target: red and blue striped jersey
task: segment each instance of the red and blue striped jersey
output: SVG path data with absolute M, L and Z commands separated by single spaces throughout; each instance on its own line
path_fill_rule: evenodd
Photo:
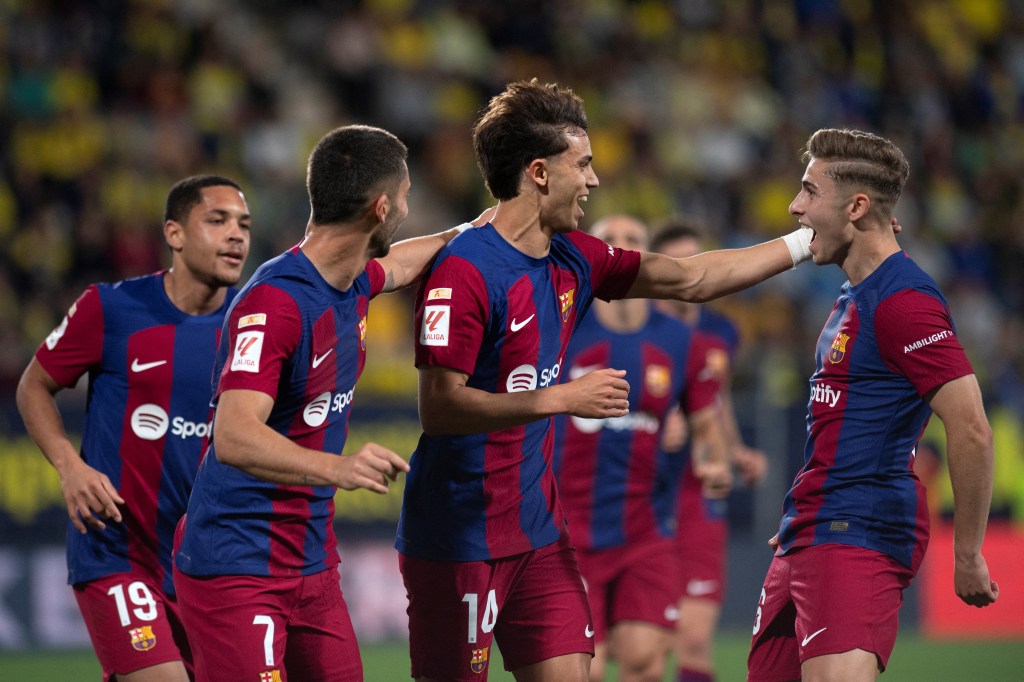
M 890 256 L 864 281 L 854 286 L 847 281 L 819 338 L 815 354 L 816 369 L 810 380 L 805 461 L 786 497 L 779 535 L 780 555 L 799 547 L 827 543 L 849 544 L 880 551 L 916 571 L 923 556 L 928 538 L 928 516 L 924 489 L 913 470 L 914 451 L 932 413 L 922 396 L 952 380 L 972 374 L 973 370 L 955 334 L 948 305 L 934 281 L 902 252 Z
M 215 366 L 216 398 L 225 391 L 238 389 L 262 391 L 275 400 L 266 424 L 302 447 L 340 454 L 344 449 L 355 386 L 365 363 L 365 332 L 369 301 L 384 288 L 384 269 L 373 259 L 348 290 L 342 292 L 329 285 L 297 246 L 260 267 L 239 295 L 227 318 Z M 333 525 L 335 487 L 283 485 L 265 481 L 217 460 L 216 442 L 212 442 L 197 476 L 176 561 L 179 570 L 191 575 L 224 575 L 289 576 L 314 574 L 338 564 Z
M 639 252 L 618 250 L 581 231 L 555 235 L 545 258 L 531 258 L 508 243 L 491 225 L 463 232 L 442 251 L 418 295 L 416 357 L 417 366 L 441 366 L 468 374 L 468 386 L 495 394 L 544 388 L 558 382 L 570 336 L 594 298 L 611 299 L 626 295 L 639 270 Z M 555 543 L 565 528 L 551 465 L 553 438 L 550 418 L 498 431 L 462 435 L 422 435 L 411 459 L 395 547 L 402 553 L 429 560 L 478 561 L 513 555 Z
M 166 297 L 163 272 L 110 284 L 96 284 L 88 287 L 36 353 L 37 362 L 62 386 L 72 386 L 87 372 L 89 377 L 86 413 L 82 435 L 81 456 L 91 467 L 107 475 L 124 500 L 121 523 L 108 522 L 105 530 L 81 534 L 68 523 L 67 544 L 69 583 L 74 584 L 128 571 L 147 575 L 173 595 L 171 556 L 174 528 L 185 509 L 195 475 L 210 432 L 210 379 L 222 323 L 235 292 L 229 289 L 224 305 L 214 313 L 192 316 L 181 311 Z
M 720 385 L 720 376 L 707 366 L 708 353 L 712 350 L 711 339 L 694 331 L 691 327 L 650 307 L 649 317 L 643 327 L 635 332 L 621 333 L 606 329 L 592 312 L 585 317 L 570 342 L 564 365 L 570 380 L 601 368 L 625 369 L 630 386 L 628 415 L 605 419 L 588 419 L 559 414 L 555 419 L 555 468 L 559 490 L 574 546 L 587 549 L 607 549 L 661 537 L 672 537 L 675 529 L 675 501 L 682 462 L 682 452 L 667 454 L 659 448 L 662 422 L 669 409 L 677 404 L 689 415 L 715 403 Z

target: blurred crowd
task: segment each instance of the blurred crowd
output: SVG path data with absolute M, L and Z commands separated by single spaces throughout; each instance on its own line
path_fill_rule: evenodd
M 819 127 L 857 127 L 891 137 L 908 155 L 913 172 L 897 212 L 904 229 L 898 241 L 942 284 L 1000 430 L 997 503 L 1024 520 L 1024 2 L 1017 0 L 519 0 L 504 2 L 417 0 L 341 0 L 298 3 L 268 0 L 0 0 L 0 345 L 0 384 L 8 396 L 26 361 L 86 284 L 155 271 L 167 262 L 160 226 L 166 191 L 177 178 L 197 172 L 220 172 L 241 181 L 254 214 L 250 268 L 300 240 L 308 215 L 304 162 L 314 142 L 331 127 L 354 122 L 380 125 L 398 134 L 410 146 L 411 210 L 402 235 L 431 232 L 473 217 L 489 202 L 473 160 L 469 130 L 479 108 L 511 79 L 535 77 L 573 87 L 586 101 L 600 186 L 587 206 L 587 223 L 613 212 L 629 212 L 651 221 L 682 213 L 701 221 L 714 245 L 740 246 L 794 229 L 787 208 L 803 174 L 798 152 L 809 134 Z M 807 266 L 719 304 L 737 315 L 746 337 L 739 382 L 767 402 L 803 409 L 815 339 L 844 278 L 838 269 Z M 374 348 L 406 349 L 408 299 L 384 306 Z

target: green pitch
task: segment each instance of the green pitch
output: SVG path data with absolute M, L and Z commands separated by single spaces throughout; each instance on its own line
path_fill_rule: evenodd
M 989 682 L 1021 682 L 1024 678 L 1024 641 L 984 642 L 945 641 L 939 642 L 925 641 L 912 634 L 904 634 L 898 640 L 888 670 L 880 679 L 884 682 L 963 682 L 969 680 Z M 3 678 L 25 682 L 73 682 L 100 679 L 99 665 L 90 651 L 70 652 L 26 653 L 4 652 L 0 658 Z M 409 680 L 407 649 L 404 643 L 366 645 L 362 648 L 366 682 L 402 682 Z M 740 633 L 719 636 L 715 656 L 720 682 L 742 681 L 745 676 L 745 661 L 748 638 Z M 495 653 L 491 662 L 490 682 L 510 682 L 514 678 L 502 669 L 500 654 Z M 613 674 L 609 676 L 609 682 L 616 679 Z M 664 678 L 671 681 L 671 673 Z

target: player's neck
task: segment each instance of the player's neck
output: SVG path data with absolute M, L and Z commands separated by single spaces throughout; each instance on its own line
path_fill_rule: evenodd
M 864 238 L 854 240 L 841 266 L 848 278 L 851 285 L 856 285 L 862 282 L 869 276 L 888 258 L 901 250 L 892 232 L 888 233 L 868 234 L 860 235 Z
M 533 258 L 545 258 L 550 250 L 551 233 L 541 227 L 539 207 L 530 195 L 521 195 L 512 199 L 500 201 L 490 222 L 498 233 L 516 249 Z
M 357 277 L 363 272 L 369 259 L 367 252 L 369 244 L 369 233 L 353 230 L 348 230 L 341 226 L 325 226 L 309 223 L 300 248 L 328 284 L 341 291 L 348 290 Z
M 189 274 L 182 265 L 168 270 L 163 277 L 164 290 L 168 298 L 174 306 L 183 312 L 190 315 L 203 315 L 211 313 L 219 309 L 223 304 L 226 293 L 226 287 L 220 286 L 213 286 L 197 280 Z
M 644 299 L 623 299 L 609 302 L 594 300 L 593 309 L 599 323 L 608 330 L 620 333 L 631 333 L 641 330 L 646 323 L 650 314 L 649 302 Z

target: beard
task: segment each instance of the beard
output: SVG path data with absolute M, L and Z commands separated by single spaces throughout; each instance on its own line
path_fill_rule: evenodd
M 388 255 L 394 237 L 399 227 L 398 221 L 393 224 L 386 222 L 376 231 L 370 236 L 368 248 L 370 258 L 381 258 Z

